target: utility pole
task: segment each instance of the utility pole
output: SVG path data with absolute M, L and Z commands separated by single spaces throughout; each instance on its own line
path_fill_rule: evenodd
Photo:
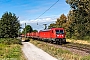
M 19 28 L 18 30 L 18 38 L 19 36 Z
M 25 24 L 25 39 L 26 37 L 26 22 Z
M 44 30 L 47 29 L 47 24 L 42 24 L 45 26 Z

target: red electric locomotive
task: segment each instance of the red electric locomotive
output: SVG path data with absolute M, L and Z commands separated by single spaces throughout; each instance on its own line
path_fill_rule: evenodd
M 62 28 L 52 28 L 48 30 L 39 31 L 39 38 L 42 40 L 46 41 L 50 41 L 51 43 L 56 42 L 57 44 L 61 44 L 66 42 L 65 33 L 64 29 Z
M 27 35 L 25 36 L 30 37 L 34 39 L 38 39 L 46 41 L 53 43 L 54 42 L 58 44 L 66 43 L 65 32 L 63 28 L 53 28 L 46 30 L 42 30 L 38 32 L 33 32 L 25 34 Z

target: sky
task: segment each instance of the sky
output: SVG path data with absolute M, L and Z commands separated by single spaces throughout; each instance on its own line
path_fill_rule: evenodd
M 48 27 L 51 23 L 55 23 L 55 22 L 57 19 L 58 18 L 62 15 L 60 14 L 65 14 L 67 16 L 68 13 L 70 9 L 70 6 L 64 1 L 66 0 L 60 0 L 56 3 L 58 4 L 55 4 L 51 9 L 50 7 L 58 0 L 0 0 L 0 19 L 4 13 L 7 12 L 11 12 L 15 14 L 16 14 L 17 17 L 19 17 L 19 20 L 22 28 L 23 27 L 24 28 L 25 27 L 25 23 L 28 25 L 32 26 L 33 29 L 39 30 L 43 30 L 44 29 L 44 25 L 42 24 L 47 24 Z M 45 14 L 44 12 L 49 8 L 50 8 Z M 41 16 L 40 16 L 43 12 L 44 14 Z M 38 22 L 38 26 L 37 24 Z

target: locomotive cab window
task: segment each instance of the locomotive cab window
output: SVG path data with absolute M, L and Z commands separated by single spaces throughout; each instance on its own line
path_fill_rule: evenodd
M 56 34 L 64 34 L 64 30 L 56 30 Z

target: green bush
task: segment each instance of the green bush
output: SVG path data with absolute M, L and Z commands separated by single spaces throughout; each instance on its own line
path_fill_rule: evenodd
M 21 40 L 14 38 L 1 38 L 0 41 L 0 43 L 7 44 L 7 45 L 16 44 L 22 44 L 21 41 Z
M 85 35 L 84 40 L 90 40 L 90 36 L 86 36 Z
M 81 59 L 82 60 L 90 60 L 90 55 L 88 56 L 86 56 Z

